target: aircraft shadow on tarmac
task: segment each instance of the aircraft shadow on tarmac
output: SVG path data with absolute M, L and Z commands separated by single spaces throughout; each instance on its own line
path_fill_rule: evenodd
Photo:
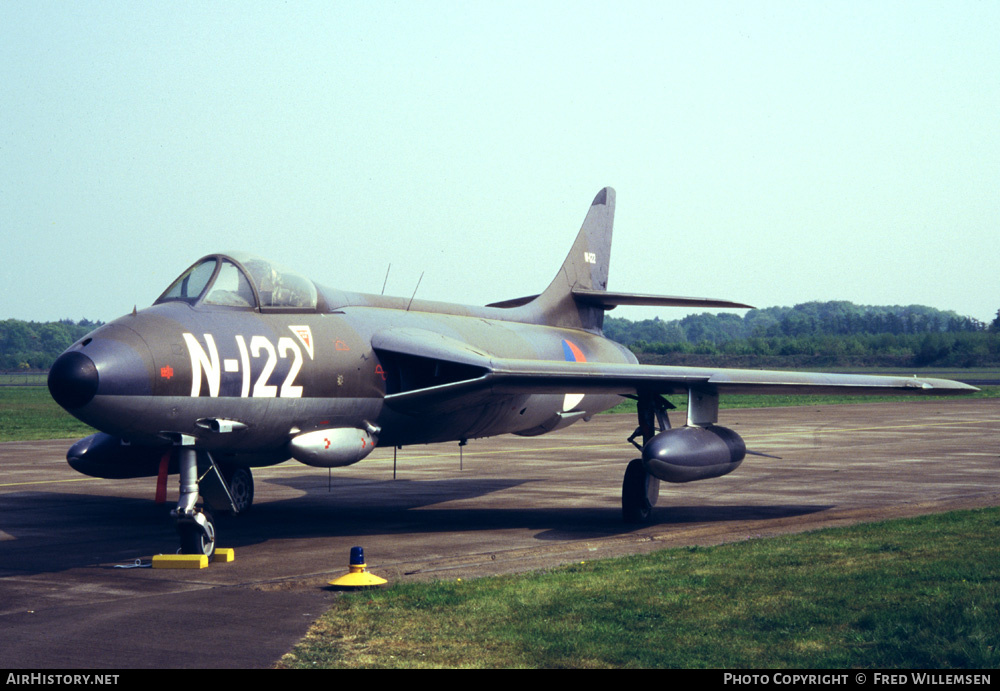
M 220 535 L 226 546 L 245 547 L 281 539 L 329 538 L 395 534 L 522 530 L 537 531 L 533 538 L 545 541 L 573 541 L 623 535 L 646 527 L 773 519 L 810 514 L 833 508 L 822 504 L 726 505 L 669 505 L 665 496 L 649 524 L 637 527 L 623 523 L 617 502 L 611 497 L 600 505 L 564 506 L 531 506 L 526 502 L 484 506 L 433 508 L 438 504 L 476 498 L 531 482 L 525 479 L 369 480 L 339 479 L 329 490 L 315 478 L 268 479 L 306 493 L 301 496 L 257 503 L 251 510 L 238 517 L 217 516 Z M 157 504 L 145 498 L 53 493 L 23 492 L 3 496 L 0 529 L 10 536 L 0 542 L 0 577 L 55 572 L 79 567 L 117 564 L 176 550 L 177 535 L 168 514 L 175 503 Z
M 248 520 L 259 508 L 269 507 L 276 512 L 293 512 L 287 519 L 273 519 L 282 537 L 305 536 L 367 535 L 391 532 L 440 532 L 518 529 L 541 530 L 534 538 L 541 540 L 580 540 L 628 534 L 652 525 L 660 525 L 762 520 L 804 515 L 830 509 L 831 505 L 811 504 L 677 506 L 669 504 L 670 496 L 665 490 L 649 524 L 636 525 L 623 523 L 618 497 L 610 493 L 597 504 L 584 497 L 580 506 L 537 506 L 525 502 L 466 508 L 425 508 L 446 502 L 474 498 L 531 483 L 529 478 L 501 479 L 393 480 L 389 481 L 339 480 L 329 491 L 308 477 L 268 481 L 305 491 L 304 497 L 261 505 L 236 521 Z M 302 516 L 311 516 L 305 527 Z M 267 524 L 258 527 L 262 532 L 269 529 Z

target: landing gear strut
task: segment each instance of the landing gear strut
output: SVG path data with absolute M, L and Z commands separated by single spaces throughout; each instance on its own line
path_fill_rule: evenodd
M 202 554 L 211 557 L 215 548 L 215 528 L 211 515 L 203 509 L 196 507 L 199 491 L 198 463 L 197 452 L 191 447 L 179 447 L 177 451 L 180 471 L 180 494 L 177 507 L 171 514 L 176 518 L 181 545 L 181 552 L 185 554 Z
M 204 497 L 206 507 L 235 516 L 249 509 L 253 502 L 254 492 L 253 478 L 250 469 L 238 466 L 227 466 L 222 470 L 209 452 L 197 451 L 190 446 L 175 446 L 180 474 L 180 494 L 177 506 L 171 513 L 176 519 L 182 554 L 203 554 L 211 557 L 215 549 L 216 530 L 212 514 L 208 509 L 197 505 L 199 494 Z
M 622 515 L 625 523 L 641 523 L 649 520 L 658 497 L 660 480 L 648 473 L 642 463 L 642 458 L 631 460 L 626 469 L 622 487 Z M 661 431 L 671 428 L 666 411 L 675 407 L 659 394 L 640 393 L 637 399 L 638 427 L 627 440 L 641 451 L 657 432 L 657 425 Z M 642 436 L 642 445 L 638 444 L 635 439 Z

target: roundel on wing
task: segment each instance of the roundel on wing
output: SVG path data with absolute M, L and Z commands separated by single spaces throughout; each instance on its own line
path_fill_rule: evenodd
M 569 362 L 587 362 L 586 357 L 577 345 L 570 341 L 563 339 L 562 344 L 565 360 Z M 578 406 L 584 398 L 584 394 L 580 393 L 568 393 L 564 395 L 563 410 L 564 412 L 572 410 Z
M 587 362 L 586 357 L 577 345 L 570 341 L 563 339 L 562 344 L 565 360 L 571 362 Z

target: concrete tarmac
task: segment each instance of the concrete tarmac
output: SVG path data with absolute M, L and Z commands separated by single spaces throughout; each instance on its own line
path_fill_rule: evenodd
M 398 452 L 394 480 L 393 449 L 380 449 L 356 466 L 328 471 L 293 463 L 256 470 L 255 506 L 243 516 L 218 520 L 218 546 L 235 548 L 236 562 L 192 571 L 144 569 L 154 554 L 176 552 L 178 538 L 168 513 L 177 500 L 177 477 L 171 477 L 167 504 L 154 504 L 155 479 L 101 480 L 77 475 L 64 461 L 70 440 L 0 443 L 0 668 L 87 668 L 105 672 L 130 668 L 268 668 L 287 652 L 337 595 L 324 584 L 346 571 L 350 547 L 363 545 L 370 571 L 389 579 L 454 579 L 551 567 L 563 563 L 692 544 L 706 545 L 881 519 L 1000 504 L 1000 400 L 932 399 L 897 403 L 720 411 L 720 423 L 741 433 L 750 449 L 780 456 L 782 460 L 749 456 L 738 470 L 726 477 L 682 485 L 663 484 L 653 522 L 637 529 L 620 520 L 620 488 L 626 462 L 638 454 L 624 441 L 636 424 L 632 416 L 603 416 L 539 438 L 504 437 L 470 441 L 461 454 L 457 444 L 408 447 Z

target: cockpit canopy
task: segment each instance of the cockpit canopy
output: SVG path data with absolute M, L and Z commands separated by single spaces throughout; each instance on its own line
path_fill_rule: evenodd
M 241 253 L 229 255 L 210 255 L 198 261 L 173 282 L 169 288 L 157 299 L 155 304 L 172 301 L 183 301 L 188 303 L 248 309 L 291 311 L 316 311 L 318 303 L 317 289 L 312 282 L 299 274 L 256 256 Z

